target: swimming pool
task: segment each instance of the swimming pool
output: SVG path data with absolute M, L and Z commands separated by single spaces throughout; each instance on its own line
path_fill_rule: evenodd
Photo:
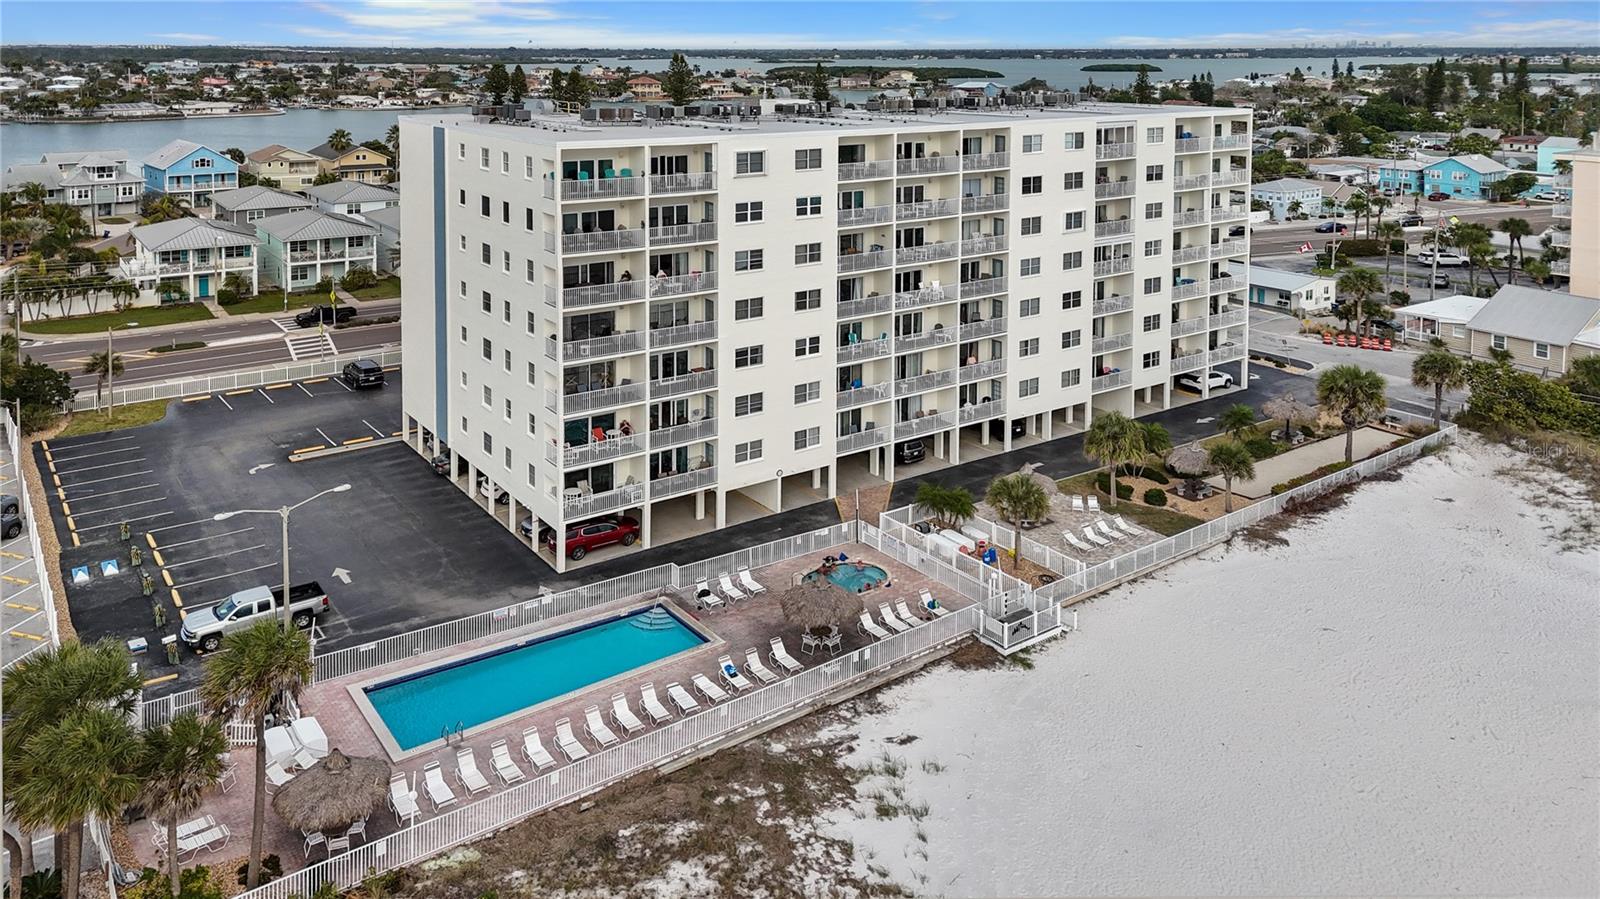
M 360 689 L 401 753 L 441 739 L 441 729 L 470 729 L 706 643 L 707 639 L 663 606 L 634 611 L 512 645 L 442 666 L 365 686 Z
M 875 588 L 888 580 L 888 574 L 885 569 L 874 565 L 865 565 L 858 569 L 855 563 L 847 561 L 836 566 L 827 576 L 832 583 L 851 593 L 859 593 L 869 586 Z M 812 573 L 813 578 L 817 572 Z

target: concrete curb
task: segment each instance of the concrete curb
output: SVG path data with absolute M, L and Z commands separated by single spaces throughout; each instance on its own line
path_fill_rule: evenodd
M 358 438 L 353 442 L 335 447 L 317 447 L 291 453 L 288 457 L 289 462 L 309 461 L 326 457 L 340 455 L 380 446 L 395 444 L 403 442 L 402 437 L 387 437 L 385 438 Z

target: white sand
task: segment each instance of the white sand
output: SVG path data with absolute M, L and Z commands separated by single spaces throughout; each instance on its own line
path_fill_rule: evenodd
M 859 863 L 888 867 L 892 879 L 931 896 L 1280 893 L 1596 895 L 1600 810 L 1596 601 L 1600 590 L 1600 551 L 1559 554 L 1552 534 L 1569 516 L 1529 508 L 1529 489 L 1493 473 L 1515 458 L 1504 451 L 1471 444 L 1409 466 L 1400 481 L 1364 484 L 1343 508 L 1287 532 L 1288 548 L 1221 547 L 1100 598 L 1081 610 L 1081 629 L 1036 653 L 1036 670 L 937 671 L 885 692 L 886 711 L 863 717 L 856 763 L 865 764 L 886 750 L 910 763 L 902 781 L 875 775 L 864 791 L 900 783 L 907 803 L 927 802 L 923 844 L 911 819 L 837 814 L 831 823 L 857 841 Z M 908 734 L 918 739 L 902 747 L 885 741 Z

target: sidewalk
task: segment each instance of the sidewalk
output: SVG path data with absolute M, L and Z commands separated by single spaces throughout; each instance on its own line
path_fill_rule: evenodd
M 260 313 L 230 314 L 210 300 L 203 300 L 203 304 L 211 311 L 214 317 L 210 319 L 144 327 L 118 332 L 127 335 L 182 333 L 225 325 L 244 325 L 271 322 L 303 311 L 304 307 Z M 398 314 L 400 310 L 400 298 L 364 300 L 353 297 L 341 290 L 337 290 L 339 302 L 357 306 L 366 314 Z M 39 334 L 29 331 L 29 323 L 23 323 L 21 327 L 24 336 L 41 342 L 64 343 L 87 339 L 104 340 L 104 334 Z

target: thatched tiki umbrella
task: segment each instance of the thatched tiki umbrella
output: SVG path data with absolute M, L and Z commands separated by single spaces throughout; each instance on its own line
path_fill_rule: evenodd
M 1207 451 L 1197 440 L 1175 448 L 1167 454 L 1165 461 L 1170 470 L 1187 477 L 1185 487 L 1191 495 L 1196 492 L 1195 484 L 1209 469 L 1209 459 Z
M 824 577 L 819 575 L 779 594 L 777 598 L 785 618 L 792 624 L 800 626 L 804 630 L 825 629 L 847 623 L 857 618 L 863 608 L 861 600 L 834 586 Z
M 1285 421 L 1284 438 L 1285 442 L 1292 442 L 1292 431 L 1295 423 L 1314 420 L 1316 413 L 1312 407 L 1301 402 L 1288 392 L 1265 403 L 1262 408 L 1263 413 L 1272 419 Z
M 335 748 L 326 757 L 279 788 L 273 798 L 273 808 L 287 825 L 307 831 L 341 829 L 366 817 L 386 799 L 390 765 L 381 759 L 361 757 L 350 758 Z

